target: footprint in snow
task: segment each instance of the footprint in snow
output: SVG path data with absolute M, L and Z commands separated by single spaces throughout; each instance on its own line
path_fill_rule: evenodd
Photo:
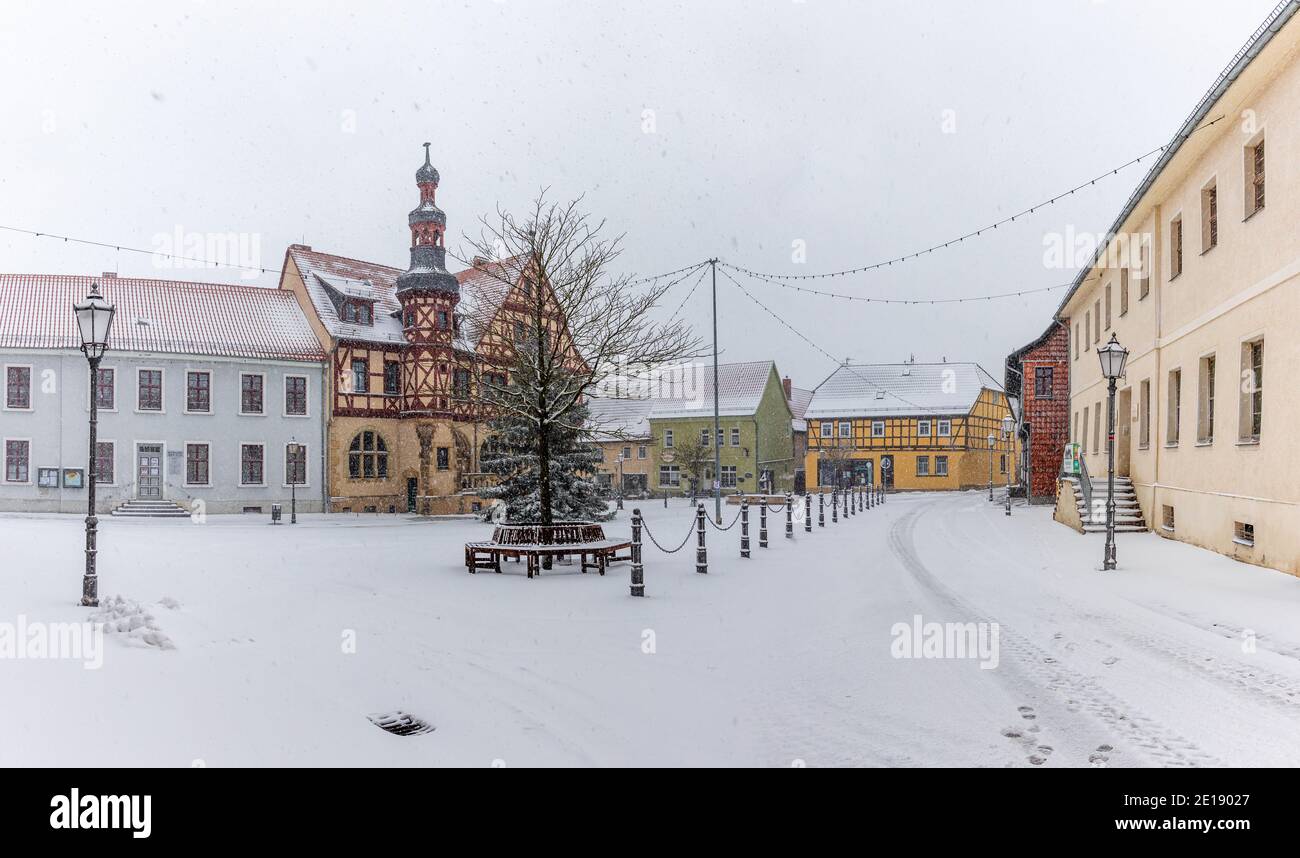
M 1109 666 L 1113 665 L 1120 660 L 1118 657 L 1112 656 L 1108 656 L 1102 660 L 1102 664 Z
M 1046 757 L 1035 754 L 1028 757 L 1028 761 L 1031 765 L 1038 766 L 1044 765 L 1047 761 Z
M 1017 711 L 1018 711 L 1023 719 L 1028 720 L 1032 720 L 1037 719 L 1033 707 L 1027 706 L 1020 706 Z

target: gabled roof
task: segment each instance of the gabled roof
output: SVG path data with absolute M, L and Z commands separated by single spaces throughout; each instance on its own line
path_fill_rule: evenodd
M 807 423 L 804 417 L 813 396 L 813 391 L 792 387 L 789 403 L 792 414 L 792 428 L 799 433 L 807 430 Z
M 1045 331 L 1039 337 L 1008 355 L 1005 362 L 1004 388 L 1009 395 L 1020 396 L 1023 380 L 1020 374 L 1022 370 L 1023 356 L 1029 351 L 1042 345 L 1059 329 L 1063 328 L 1064 323 L 1054 318 Z
M 113 351 L 136 351 L 232 357 L 318 361 L 325 359 L 318 341 L 294 296 L 286 291 L 263 287 L 118 277 L 0 274 L 0 348 L 80 348 L 80 340 L 71 308 L 84 300 L 93 282 L 98 282 L 106 299 L 117 307 L 109 341 Z
M 718 368 L 718 415 L 730 417 L 748 416 L 757 412 L 767 386 L 775 371 L 775 364 L 771 360 L 744 363 L 720 364 Z M 713 368 L 711 364 L 699 364 L 684 368 L 685 383 L 677 386 L 655 399 L 649 415 L 650 419 L 674 419 L 712 417 L 714 413 Z
M 648 416 L 655 400 L 640 398 L 593 397 L 587 400 L 589 411 L 588 427 L 597 441 L 650 438 L 651 434 Z
M 454 275 L 461 287 L 461 296 L 458 307 L 462 319 L 460 337 L 464 348 L 471 350 L 477 347 L 510 291 L 520 280 L 523 270 L 523 256 L 518 256 L 496 261 L 479 262 Z
M 1002 390 L 999 384 L 976 363 L 946 363 L 920 363 L 845 365 L 838 368 L 816 388 L 804 415 L 808 421 L 841 417 L 932 416 L 968 414 L 983 389 Z

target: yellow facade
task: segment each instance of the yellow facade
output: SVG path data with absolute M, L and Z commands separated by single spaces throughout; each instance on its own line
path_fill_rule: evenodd
M 1005 393 L 985 388 L 966 414 L 875 417 L 849 417 L 809 420 L 805 469 L 810 490 L 833 488 L 835 473 L 853 473 L 853 482 L 879 484 L 884 473 L 883 462 L 890 461 L 886 485 L 895 490 L 953 490 L 988 486 L 991 467 L 993 485 L 1004 486 L 1020 449 L 1013 435 L 1005 439 L 1002 432 L 1003 418 L 1012 415 Z M 988 435 L 994 435 L 994 447 L 988 446 Z

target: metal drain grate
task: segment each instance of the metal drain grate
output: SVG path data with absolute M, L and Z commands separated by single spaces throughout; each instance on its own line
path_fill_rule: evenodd
M 402 736 L 420 735 L 433 732 L 436 728 L 419 718 L 400 711 L 388 712 L 390 713 L 371 714 L 367 716 L 372 723 L 384 730 L 395 735 Z

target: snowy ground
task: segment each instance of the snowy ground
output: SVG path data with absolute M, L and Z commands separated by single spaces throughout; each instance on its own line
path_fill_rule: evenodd
M 241 517 L 211 517 L 208 523 L 105 520 L 101 526 L 102 595 L 122 595 L 113 617 L 125 631 L 108 636 L 100 670 L 69 660 L 0 660 L 0 765 L 843 765 L 1106 766 L 1300 764 L 1300 580 L 1145 534 L 1119 536 L 1120 572 L 1100 574 L 1101 536 L 1080 536 L 1050 521 L 1050 510 L 1017 507 L 1011 519 L 977 493 L 892 496 L 887 505 L 787 541 L 774 515 L 771 546 L 738 558 L 738 529 L 710 536 L 710 575 L 697 575 L 692 547 L 672 556 L 646 550 L 647 599 L 628 596 L 628 565 L 616 564 L 605 579 L 563 567 L 530 582 L 511 564 L 505 574 L 465 574 L 462 543 L 486 536 L 487 526 L 466 520 L 426 522 L 392 517 L 310 516 L 294 528 Z M 0 517 L 0 623 L 78 621 L 82 521 L 72 516 Z M 898 659 L 891 654 L 892 628 L 919 615 L 927 622 L 998 622 L 999 665 L 986 671 L 975 659 Z M 679 503 L 644 505 L 652 530 L 671 548 L 685 535 L 691 511 Z M 365 716 L 399 709 L 428 720 L 435 733 L 399 738 L 374 727 Z M 606 532 L 627 532 L 623 516 Z

